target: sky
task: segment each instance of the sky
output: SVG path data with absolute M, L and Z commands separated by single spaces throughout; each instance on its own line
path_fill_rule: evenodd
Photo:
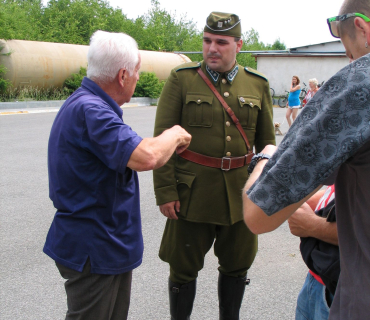
M 311 0 L 307 1 L 297 0 L 220 0 L 158 0 L 161 8 L 173 14 L 178 18 L 185 14 L 188 20 L 192 19 L 196 23 L 199 30 L 203 30 L 206 19 L 210 12 L 215 11 L 234 13 L 240 17 L 242 26 L 242 33 L 253 28 L 259 33 L 260 40 L 266 44 L 271 44 L 278 38 L 289 48 L 337 40 L 330 35 L 326 19 L 337 15 L 344 0 Z M 128 18 L 135 19 L 149 11 L 151 4 L 151 0 L 107 0 L 113 8 L 119 7 Z

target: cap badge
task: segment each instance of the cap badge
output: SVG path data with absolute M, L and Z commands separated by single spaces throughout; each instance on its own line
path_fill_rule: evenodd
M 222 28 L 223 24 L 222 20 L 221 22 L 220 20 L 218 23 L 218 28 Z

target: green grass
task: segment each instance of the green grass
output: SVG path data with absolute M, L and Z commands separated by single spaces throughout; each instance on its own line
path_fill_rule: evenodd
M 61 88 L 49 88 L 27 87 L 17 88 L 9 87 L 4 93 L 0 94 L 0 101 L 3 102 L 28 101 L 37 101 L 60 100 L 64 100 L 68 98 L 71 92 L 65 87 Z

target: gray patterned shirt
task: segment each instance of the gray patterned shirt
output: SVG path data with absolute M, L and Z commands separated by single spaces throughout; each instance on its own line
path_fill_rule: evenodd
M 370 139 L 370 54 L 367 54 L 345 67 L 326 82 L 304 108 L 301 113 L 296 119 L 273 156 L 267 163 L 260 177 L 247 192 L 249 198 L 267 214 L 271 215 L 288 206 L 301 200 L 326 181 L 329 176 L 333 174 L 338 167 L 355 154 L 364 143 Z

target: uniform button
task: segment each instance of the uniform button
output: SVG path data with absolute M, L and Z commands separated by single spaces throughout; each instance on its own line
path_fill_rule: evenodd
M 250 106 L 253 107 L 255 105 L 251 102 L 250 101 Z
M 222 83 L 225 84 L 227 83 L 227 80 L 226 79 L 222 79 Z
M 226 155 L 228 157 L 232 156 L 231 155 L 231 152 L 227 152 Z
M 226 139 L 228 142 L 231 141 L 231 137 L 229 136 L 227 136 Z
M 225 97 L 229 97 L 229 93 L 227 92 L 225 92 L 224 95 Z
M 226 126 L 229 127 L 230 127 L 230 122 L 228 121 L 226 121 Z
M 240 97 L 240 100 L 243 104 L 245 101 L 246 100 L 242 97 Z
M 198 98 L 197 103 L 201 103 L 201 100 L 199 99 Z

